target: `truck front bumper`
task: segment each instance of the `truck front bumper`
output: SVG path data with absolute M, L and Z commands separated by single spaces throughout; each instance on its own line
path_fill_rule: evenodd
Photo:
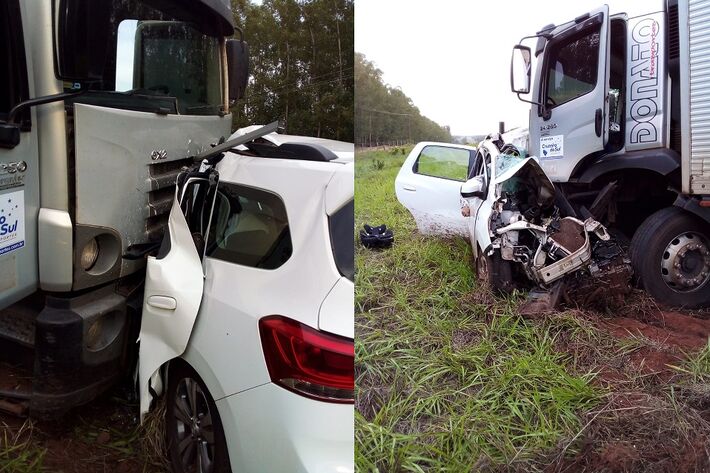
M 29 401 L 30 414 L 35 417 L 55 417 L 61 415 L 71 408 L 89 402 L 106 389 L 126 372 L 131 359 L 127 356 L 131 319 L 138 315 L 132 314 L 126 297 L 115 292 L 113 285 L 77 297 L 69 298 L 47 297 L 46 304 L 36 319 L 32 391 Z

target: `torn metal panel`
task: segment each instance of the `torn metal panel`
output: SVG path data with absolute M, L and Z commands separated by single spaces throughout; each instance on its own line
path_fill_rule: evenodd
M 604 299 L 598 293 L 600 287 L 609 294 L 621 294 L 629 290 L 631 267 L 623 251 L 611 238 L 605 227 L 591 216 L 583 221 L 571 216 L 565 216 L 555 204 L 556 189 L 535 158 L 530 158 L 510 145 L 505 145 L 495 159 L 495 191 L 488 226 L 491 239 L 490 251 L 498 251 L 501 258 L 518 264 L 522 274 L 535 286 L 523 311 L 539 312 L 554 308 L 560 301 L 577 302 L 583 300 L 588 303 L 586 295 L 594 294 L 597 299 Z

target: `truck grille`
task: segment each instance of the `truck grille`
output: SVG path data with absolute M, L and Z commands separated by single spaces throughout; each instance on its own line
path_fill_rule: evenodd
M 679 34 L 678 11 L 678 5 L 674 3 L 669 5 L 668 12 L 668 60 L 679 59 Z
M 192 158 L 186 158 L 169 161 L 154 163 L 149 165 L 149 183 L 148 204 L 146 224 L 146 234 L 149 241 L 158 241 L 162 238 L 174 196 L 176 179 L 183 168 L 192 164 Z

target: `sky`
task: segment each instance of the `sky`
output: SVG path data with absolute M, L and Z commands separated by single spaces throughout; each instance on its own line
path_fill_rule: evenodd
M 115 90 L 120 91 L 127 91 L 133 89 L 133 76 L 134 54 L 135 33 L 137 29 L 137 20 L 132 20 L 128 19 L 121 22 L 118 28 L 117 51 L 117 61 Z
M 498 121 L 505 121 L 507 130 L 517 126 L 527 126 L 529 105 L 520 101 L 510 90 L 509 70 L 512 48 L 524 36 L 533 34 L 549 23 L 560 24 L 603 5 L 603 0 L 496 0 L 492 1 L 440 0 L 434 2 L 423 0 L 355 0 L 355 49 L 383 71 L 383 80 L 391 86 L 400 87 L 424 115 L 442 125 L 449 125 L 453 135 L 478 135 L 498 131 Z M 631 16 L 663 9 L 661 0 L 607 0 L 611 14 L 626 12 Z M 526 45 L 534 48 L 534 41 L 529 40 Z

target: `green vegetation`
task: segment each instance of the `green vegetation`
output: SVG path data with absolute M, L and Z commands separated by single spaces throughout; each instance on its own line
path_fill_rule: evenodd
M 640 371 L 630 360 L 650 346 L 648 340 L 619 339 L 598 328 L 599 316 L 571 310 L 531 320 L 517 316 L 520 293 L 501 300 L 477 285 L 472 270 L 469 242 L 459 239 L 427 238 L 417 233 L 413 219 L 394 195 L 394 180 L 404 158 L 381 150 L 356 155 L 356 226 L 386 224 L 394 230 L 395 244 L 390 250 L 372 251 L 358 245 L 356 252 L 356 469 L 363 472 L 484 471 L 622 471 L 665 471 L 685 456 L 695 468 L 710 458 L 693 444 L 709 438 L 710 424 L 689 407 L 692 395 L 698 400 L 697 383 L 708 378 L 677 377 L 670 385 Z M 708 348 L 680 368 L 695 373 L 707 370 Z M 617 369 L 626 380 L 618 385 L 608 384 L 599 373 Z M 623 455 L 616 459 L 610 456 L 623 447 Z
M 390 250 L 375 253 L 360 248 L 357 253 L 356 309 L 357 319 L 356 345 L 358 398 L 357 433 L 357 463 L 361 471 L 417 471 L 423 468 L 461 470 L 488 462 L 499 464 L 528 459 L 534 452 L 554 447 L 561 438 L 580 429 L 577 413 L 594 405 L 600 394 L 589 385 L 589 377 L 571 376 L 565 369 L 565 357 L 554 349 L 555 334 L 527 323 L 513 314 L 514 298 L 489 305 L 490 294 L 476 293 L 468 243 L 462 240 L 445 241 L 416 235 L 413 220 L 394 197 L 393 180 L 403 160 L 369 152 L 356 158 L 356 223 L 386 224 L 395 230 L 396 245 Z M 386 160 L 382 171 L 375 171 L 371 163 L 379 159 Z
M 246 97 L 232 108 L 235 128 L 248 125 L 269 123 L 278 119 L 287 133 L 335 139 L 353 142 L 353 92 L 354 0 L 265 0 L 257 4 L 247 0 L 232 0 L 232 10 L 235 15 L 235 24 L 243 29 L 245 39 L 250 47 L 250 83 L 246 90 Z
M 361 53 L 355 53 L 355 106 L 355 143 L 359 146 L 375 146 L 430 141 L 451 142 L 452 138 L 448 127 L 442 126 L 423 116 L 413 102 L 400 88 L 387 85 L 382 81 L 382 72 Z
M 164 423 L 165 405 L 161 400 L 147 416 L 141 426 L 137 421 L 138 406 L 119 396 L 103 396 L 87 405 L 80 407 L 58 420 L 38 420 L 24 419 L 0 414 L 0 473 L 31 473 L 50 472 L 55 473 L 79 471 L 91 472 L 106 471 L 106 465 L 118 466 L 118 471 L 125 471 L 149 473 L 162 473 L 170 470 L 165 445 Z
M 6 430 L 0 431 L 0 473 L 9 472 L 28 473 L 41 472 L 43 459 L 46 450 L 32 444 L 31 440 L 32 424 L 28 421 L 20 426 L 15 432 L 11 433 Z
M 468 163 L 470 154 L 467 150 L 446 148 L 435 146 L 427 146 L 422 150 L 421 155 L 418 161 L 418 172 L 429 176 L 440 177 L 462 181 L 466 180 L 468 169 Z

